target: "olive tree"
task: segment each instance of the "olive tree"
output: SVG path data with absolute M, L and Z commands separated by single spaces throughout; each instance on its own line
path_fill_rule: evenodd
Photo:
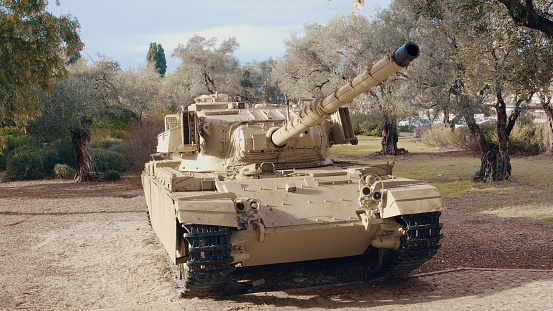
M 485 181 L 504 180 L 509 178 L 511 171 L 509 152 L 510 140 L 509 136 L 521 111 L 521 107 L 538 90 L 528 82 L 538 78 L 539 72 L 533 69 L 527 70 L 535 58 L 536 53 L 545 42 L 534 35 L 535 31 L 516 26 L 509 17 L 507 10 L 495 2 L 477 1 L 411 1 L 411 9 L 425 16 L 429 21 L 438 23 L 454 35 L 456 50 L 454 61 L 458 69 L 458 76 L 452 89 L 457 105 L 456 112 L 464 116 L 471 130 L 479 143 L 482 155 L 481 167 L 476 179 Z M 487 143 L 479 126 L 474 119 L 474 114 L 484 105 L 496 112 L 497 117 L 496 130 L 498 144 Z M 508 115 L 507 104 L 513 105 L 513 111 Z
M 241 88 L 240 97 L 245 101 L 250 102 L 254 102 L 280 103 L 284 102 L 284 97 L 280 90 L 279 85 L 273 79 L 271 75 L 273 69 L 276 64 L 276 61 L 272 59 L 268 59 L 263 61 L 259 61 L 255 60 L 247 63 L 241 68 L 242 78 L 240 82 Z
M 527 1 L 511 0 L 496 0 L 500 3 L 507 9 L 508 13 L 517 25 L 537 30 L 542 35 L 536 35 L 538 41 L 543 44 L 537 44 L 538 48 L 534 50 L 536 56 L 534 64 L 529 64 L 528 68 L 539 73 L 539 79 L 532 80 L 536 90 L 542 107 L 548 119 L 549 141 L 547 148 L 547 153 L 553 156 L 553 104 L 551 98 L 551 89 L 553 86 L 553 79 L 551 75 L 553 72 L 553 66 L 551 63 L 551 42 L 553 39 L 553 1 L 547 0 L 531 0 Z
M 64 63 L 79 52 L 83 46 L 78 33 L 79 27 L 77 20 L 67 15 L 57 17 L 46 11 L 48 1 L 43 0 L 35 1 L 26 0 L 14 1 L 0 0 L 0 119 L 2 123 L 11 122 L 23 126 L 30 120 L 40 115 L 39 98 L 40 91 L 51 92 L 53 83 L 59 82 L 66 73 Z
M 188 41 L 186 45 L 179 45 L 174 51 L 172 55 L 181 59 L 181 63 L 176 70 L 176 72 L 167 78 L 166 85 L 163 89 L 164 95 L 168 102 L 172 103 L 178 107 L 184 103 L 189 103 L 196 97 L 203 94 L 212 94 L 218 92 L 228 93 L 230 95 L 238 95 L 240 88 L 241 73 L 237 57 L 233 55 L 234 51 L 238 48 L 238 44 L 235 38 L 224 40 L 217 46 L 217 40 L 214 38 L 208 40 L 202 36 L 195 35 Z
M 77 166 L 76 182 L 97 180 L 99 176 L 96 170 L 93 156 L 90 145 L 92 130 L 106 118 L 110 118 L 115 114 L 123 113 L 127 114 L 132 113 L 120 105 L 120 98 L 115 82 L 115 78 L 120 70 L 119 63 L 103 56 L 100 60 L 89 66 L 84 59 L 78 60 L 75 64 L 67 65 L 67 78 L 60 82 L 52 84 L 52 94 L 44 93 L 38 98 L 42 115 L 31 122 L 28 126 L 28 132 L 39 141 L 47 143 L 62 137 L 70 137 L 74 148 Z
M 126 109 L 133 112 L 137 117 L 139 123 L 142 122 L 144 114 L 151 113 L 159 113 L 164 111 L 164 105 L 159 101 L 159 97 L 162 81 L 161 77 L 153 63 L 150 63 L 145 66 L 141 67 L 137 70 L 129 69 L 122 71 L 118 71 L 113 78 L 113 85 L 117 95 L 117 99 L 119 104 Z

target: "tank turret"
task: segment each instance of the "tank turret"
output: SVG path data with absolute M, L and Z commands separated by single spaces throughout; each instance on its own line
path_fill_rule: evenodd
M 189 106 L 165 118 L 165 131 L 158 135 L 157 152 L 147 164 L 141 176 L 151 224 L 177 271 L 184 294 L 190 296 L 221 296 L 232 281 L 232 273 L 235 268 L 360 255 L 371 275 L 403 275 L 415 269 L 435 255 L 440 247 L 442 225 L 438 220 L 444 208 L 442 199 L 436 188 L 416 180 L 392 175 L 393 163 L 336 164 L 332 161 L 330 151 L 332 144 L 357 143 L 346 104 L 407 65 L 420 54 L 416 44 L 409 42 L 386 57 L 326 98 L 302 98 L 294 105 L 248 104 L 221 93 L 200 96 Z
M 394 51 L 390 56 L 384 58 L 379 61 L 369 69 L 361 73 L 350 82 L 346 84 L 332 94 L 321 100 L 317 99 L 300 111 L 299 116 L 270 134 L 272 143 L 278 146 L 282 146 L 290 139 L 299 135 L 307 129 L 320 123 L 334 113 L 341 107 L 349 103 L 358 96 L 369 91 L 373 87 L 386 80 L 393 74 L 409 64 L 413 60 L 419 56 L 419 47 L 410 41 L 403 46 Z

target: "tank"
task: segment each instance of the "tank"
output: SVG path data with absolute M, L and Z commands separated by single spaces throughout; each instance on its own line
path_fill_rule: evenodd
M 232 274 L 236 268 L 360 255 L 372 275 L 402 275 L 410 272 L 434 256 L 440 246 L 442 224 L 438 221 L 444 206 L 437 188 L 416 180 L 393 175 L 393 162 L 355 165 L 334 164 L 329 153 L 333 144 L 358 144 L 352 128 L 347 104 L 407 65 L 420 54 L 417 44 L 409 42 L 381 60 L 327 97 L 301 99 L 294 105 L 249 104 L 235 100 L 227 94 L 213 94 L 196 97 L 195 103 L 165 118 L 165 131 L 158 135 L 157 151 L 145 165 L 142 180 L 151 224 L 172 263 L 178 267 L 178 277 L 184 286 L 183 294 L 190 296 L 217 296 L 225 293 L 225 287 L 234 280 Z

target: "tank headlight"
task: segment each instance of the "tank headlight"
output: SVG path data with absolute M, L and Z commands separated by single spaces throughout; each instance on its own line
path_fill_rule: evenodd
M 363 195 L 367 196 L 368 195 L 371 193 L 371 189 L 368 187 L 366 186 L 362 188 L 362 191 Z
M 380 200 L 382 196 L 381 192 L 377 192 L 379 191 L 373 193 L 373 198 L 376 200 Z
M 236 205 L 236 209 L 239 211 L 244 211 L 245 207 L 245 204 L 242 202 L 237 202 Z
M 254 210 L 258 208 L 258 202 L 254 201 L 253 200 L 250 204 L 251 209 L 255 209 Z

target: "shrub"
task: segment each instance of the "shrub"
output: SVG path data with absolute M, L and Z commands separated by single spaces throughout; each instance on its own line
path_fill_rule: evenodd
M 120 153 L 121 151 L 121 140 L 119 139 L 103 139 L 105 140 L 101 140 L 98 144 L 98 148 L 104 149 L 105 150 L 112 151 Z
M 544 125 L 534 123 L 526 117 L 520 117 L 511 132 L 510 137 L 511 142 L 510 149 L 510 153 L 517 154 L 538 154 L 546 149 L 547 135 L 547 130 Z M 467 127 L 458 127 L 453 131 L 447 128 L 441 127 L 426 128 L 422 132 L 422 139 L 424 143 L 431 146 L 461 149 L 468 149 L 476 151 L 480 151 L 478 144 Z M 488 143 L 498 144 L 496 124 L 479 125 Z
M 107 172 L 113 170 L 120 172 L 124 172 L 127 168 L 127 164 L 124 158 L 120 153 L 99 148 L 94 148 L 92 152 L 94 158 L 96 171 L 101 172 Z
M 143 169 L 144 163 L 150 159 L 150 155 L 156 151 L 157 139 L 157 134 L 162 132 L 164 127 L 163 120 L 150 119 L 144 121 L 142 124 L 136 123 L 128 133 L 121 143 L 122 151 L 129 164 L 130 169 L 134 172 L 139 172 Z
M 67 179 L 73 179 L 77 173 L 77 170 L 70 166 L 66 164 L 59 164 L 59 163 L 54 165 L 54 174 L 56 178 Z
M 468 128 L 464 127 L 460 127 L 453 129 L 440 126 L 436 126 L 434 127 L 425 127 L 422 131 L 422 141 L 427 145 L 446 148 L 467 150 L 476 148 L 477 151 L 478 146 Z
M 42 157 L 38 151 L 28 146 L 23 146 L 13 150 L 8 156 L 6 160 L 6 169 L 4 178 L 8 181 L 41 179 L 47 176 L 47 173 L 44 169 L 44 163 Z
M 29 135 L 27 135 L 20 130 L 14 127 L 5 127 L 0 129 L 0 170 L 6 170 L 7 160 L 10 153 L 15 149 L 22 146 L 30 144 L 32 139 Z
M 43 167 L 47 176 L 51 176 L 55 175 L 54 169 L 56 164 L 61 163 L 65 163 L 74 168 L 76 167 L 76 161 L 75 157 L 74 148 L 70 139 L 66 138 L 62 138 L 47 144 L 44 144 L 42 149 L 36 150 L 42 159 L 43 163 Z
M 544 143 L 546 140 L 548 135 L 543 125 L 534 123 L 527 118 L 519 117 L 511 133 L 510 138 L 511 142 L 510 149 L 511 153 L 528 154 L 538 154 L 546 149 Z
M 110 170 L 106 172 L 102 177 L 103 180 L 116 180 L 120 179 L 121 175 L 120 172 L 114 170 Z

